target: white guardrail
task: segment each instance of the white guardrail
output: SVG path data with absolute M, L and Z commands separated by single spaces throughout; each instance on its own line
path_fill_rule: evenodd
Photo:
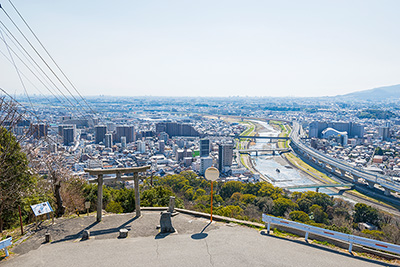
M 262 219 L 267 225 L 267 232 L 269 235 L 271 224 L 278 225 L 299 230 L 305 232 L 305 239 L 307 242 L 309 233 L 321 236 L 332 238 L 349 243 L 349 252 L 351 252 L 353 244 L 357 244 L 371 248 L 381 250 L 398 254 L 400 254 L 400 246 L 398 245 L 357 236 L 334 231 L 321 228 L 304 224 L 275 217 L 263 214 Z
M 7 247 L 12 245 L 12 239 L 10 236 L 10 238 L 0 241 L 0 249 L 4 249 L 5 251 L 5 256 L 8 257 L 9 255 L 9 251 L 8 253 Z

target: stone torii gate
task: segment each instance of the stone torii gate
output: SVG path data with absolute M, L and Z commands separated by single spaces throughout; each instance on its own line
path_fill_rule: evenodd
M 103 187 L 103 174 L 116 174 L 116 177 L 110 179 L 125 180 L 134 180 L 135 198 L 135 205 L 136 217 L 139 217 L 141 215 L 140 208 L 139 180 L 138 172 L 144 172 L 152 166 L 144 166 L 142 167 L 119 168 L 105 169 L 85 169 L 83 170 L 91 175 L 97 175 L 98 192 L 97 197 L 98 195 L 97 204 L 97 222 L 100 222 L 102 218 L 102 209 Z M 120 175 L 133 172 L 133 176 L 127 176 L 123 177 Z

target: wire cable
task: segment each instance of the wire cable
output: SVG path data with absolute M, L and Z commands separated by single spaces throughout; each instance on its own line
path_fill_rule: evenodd
M 78 113 L 80 113 L 83 118 L 85 117 L 77 107 L 71 102 L 69 98 L 67 98 L 65 94 L 62 91 L 53 81 L 40 66 L 36 61 L 28 52 L 24 47 L 18 40 L 11 32 L 1 20 L 0 19 L 0 23 L 13 38 L 22 49 L 35 64 L 45 76 L 52 84 L 57 90 L 69 103 L 72 107 L 76 109 Z
M 67 91 L 77 103 L 81 108 L 85 109 L 81 104 L 71 92 L 65 84 L 59 77 L 55 72 L 50 66 L 45 59 L 44 59 L 33 45 L 22 31 L 14 21 L 5 10 L 4 8 L 0 6 L 0 7 L 12 23 L 19 32 L 34 51 L 47 67 L 56 78 Z
M 13 65 L 17 73 L 19 79 L 25 92 L 31 106 L 32 110 L 34 110 L 34 109 L 33 105 L 26 88 L 25 83 L 24 83 L 18 68 L 15 62 L 8 45 L 4 37 L 3 32 L 4 31 L 0 30 L 0 33 L 2 37 L 4 43 L 6 47 L 10 57 Z
M 16 12 L 35 38 L 49 57 L 62 74 L 66 79 L 75 91 L 89 108 L 94 115 L 96 115 L 96 113 L 82 96 L 75 86 L 71 81 L 66 75 L 64 72 L 59 66 L 51 55 L 37 36 L 27 22 L 20 13 L 12 2 L 11 0 L 8 0 Z

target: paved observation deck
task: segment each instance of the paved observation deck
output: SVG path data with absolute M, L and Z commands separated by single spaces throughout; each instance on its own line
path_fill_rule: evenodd
M 159 233 L 155 226 L 159 224 L 160 211 L 142 211 L 142 217 L 135 218 L 133 214 L 111 215 L 104 215 L 102 222 L 97 222 L 94 216 L 83 216 L 72 219 L 57 219 L 55 225 L 39 230 L 36 234 L 11 250 L 14 254 L 9 259 L 1 261 L 3 267 L 46 266 L 192 266 L 327 266 L 388 266 L 388 264 L 373 260 L 353 256 L 348 253 L 317 245 L 304 243 L 304 241 L 285 239 L 273 236 L 268 236 L 262 231 L 232 223 L 218 222 L 209 223 L 207 219 L 191 215 L 180 213 L 172 218 L 172 222 L 177 232 L 169 235 Z M 128 238 L 118 239 L 119 228 L 125 228 L 129 230 Z M 81 242 L 81 234 L 85 229 L 90 231 L 91 239 Z M 44 235 L 47 230 L 51 236 L 51 242 L 43 245 Z

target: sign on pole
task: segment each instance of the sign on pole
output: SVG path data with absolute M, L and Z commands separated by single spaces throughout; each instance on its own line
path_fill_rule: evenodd
M 49 203 L 48 202 L 44 202 L 35 205 L 31 205 L 31 209 L 32 209 L 36 217 L 40 215 L 41 215 L 53 212 L 53 210 Z
M 217 180 L 219 178 L 219 174 L 220 174 L 218 169 L 214 167 L 210 167 L 206 169 L 205 174 L 205 178 L 210 181 L 211 181 L 211 207 L 210 218 L 210 222 L 212 222 L 213 204 L 213 182 Z
M 85 207 L 87 211 L 87 216 L 89 216 L 90 203 L 91 205 L 90 201 L 86 201 L 85 203 Z

